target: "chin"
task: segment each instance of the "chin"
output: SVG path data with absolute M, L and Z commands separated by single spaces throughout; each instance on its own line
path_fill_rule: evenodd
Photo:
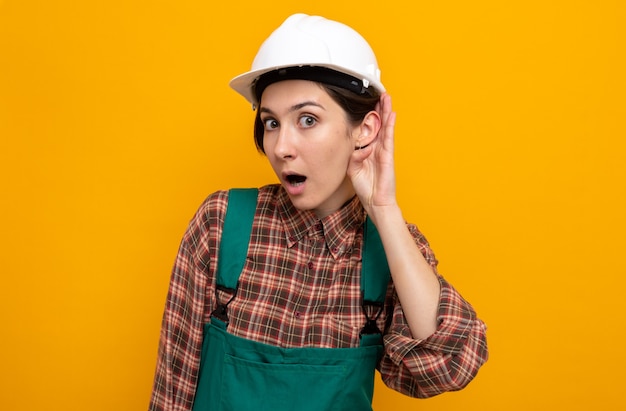
M 303 211 L 314 210 L 316 207 L 318 205 L 310 201 L 308 201 L 300 196 L 295 197 L 289 196 L 291 201 L 295 208 L 296 208 Z

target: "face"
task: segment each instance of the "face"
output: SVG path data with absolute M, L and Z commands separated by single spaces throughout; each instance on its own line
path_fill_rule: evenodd
M 321 218 L 330 214 L 337 210 L 355 194 L 354 190 L 346 172 L 355 144 L 355 137 L 358 127 L 351 126 L 348 122 L 344 110 L 316 83 L 304 80 L 287 80 L 272 84 L 263 91 L 260 107 L 260 118 L 265 127 L 263 142 L 263 147 L 272 167 L 296 208 L 304 210 L 312 210 Z

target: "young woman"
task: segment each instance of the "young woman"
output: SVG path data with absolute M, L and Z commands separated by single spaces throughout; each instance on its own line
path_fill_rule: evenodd
M 256 107 L 255 144 L 267 157 L 280 182 L 254 191 L 221 191 L 211 194 L 196 213 L 181 243 L 173 271 L 163 322 L 151 410 L 371 410 L 375 368 L 389 387 L 414 397 L 427 397 L 466 386 L 488 358 L 484 326 L 471 307 L 436 271 L 437 262 L 425 238 L 414 225 L 406 223 L 396 199 L 393 149 L 395 114 L 381 81 L 376 58 L 366 41 L 350 27 L 321 17 L 299 14 L 289 17 L 262 45 L 249 72 L 234 78 L 230 85 Z

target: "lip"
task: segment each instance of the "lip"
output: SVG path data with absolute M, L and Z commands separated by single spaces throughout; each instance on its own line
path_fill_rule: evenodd
M 305 190 L 307 181 L 306 179 L 302 182 L 295 184 L 289 181 L 289 177 L 294 175 L 301 176 L 305 176 L 299 173 L 291 171 L 286 171 L 281 173 L 281 178 L 282 184 L 285 189 L 290 196 L 297 196 L 303 194 Z

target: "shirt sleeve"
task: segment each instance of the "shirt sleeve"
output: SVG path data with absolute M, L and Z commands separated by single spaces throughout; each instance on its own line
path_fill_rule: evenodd
M 477 316 L 472 306 L 443 278 L 436 272 L 437 261 L 425 238 L 413 225 L 408 226 L 420 250 L 438 276 L 441 287 L 437 321 L 438 325 L 436 332 L 426 339 L 416 339 L 412 337 L 397 296 L 392 286 L 389 294 L 393 308 L 390 325 L 386 330 L 384 338 L 385 352 L 379 368 L 383 380 L 388 387 L 413 397 L 425 398 L 434 396 L 444 392 L 462 389 L 474 378 L 480 367 L 489 359 L 486 340 L 486 326 Z
M 182 239 L 172 272 L 162 322 L 155 375 L 149 411 L 186 411 L 192 409 L 197 384 L 203 337 L 203 329 L 206 318 L 206 310 L 210 303 L 210 293 L 206 291 L 210 283 L 210 262 L 215 256 L 211 253 L 218 248 L 216 242 L 219 237 L 217 230 L 221 230 L 226 204 L 224 193 L 216 193 L 208 198 L 201 206 L 191 221 Z

